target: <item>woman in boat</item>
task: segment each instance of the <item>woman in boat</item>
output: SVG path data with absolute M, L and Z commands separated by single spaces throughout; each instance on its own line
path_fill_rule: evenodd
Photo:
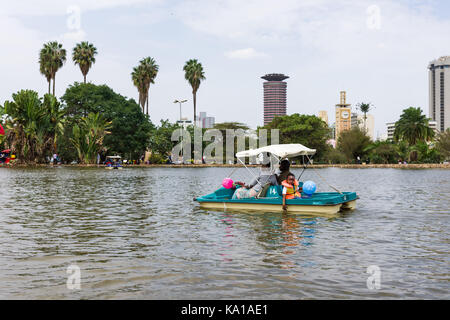
M 279 167 L 280 173 L 277 177 L 278 184 L 282 184 L 283 181 L 286 180 L 288 175 L 293 173 L 290 172 L 290 163 L 288 159 L 285 159 L 280 162 L 280 166 Z
M 244 184 L 240 182 L 235 183 L 243 187 L 237 189 L 233 195 L 232 199 L 239 199 L 252 198 L 256 197 L 261 190 L 265 185 L 269 183 L 272 185 L 278 185 L 275 173 L 274 175 L 270 170 L 270 163 L 266 164 L 262 164 L 259 176 L 252 181 L 249 185 Z
M 287 177 L 287 179 L 282 182 L 283 187 L 282 196 L 283 196 L 282 205 L 283 210 L 287 210 L 286 199 L 292 199 L 301 198 L 301 194 L 300 193 L 303 189 L 298 187 L 299 183 L 298 182 L 295 178 L 295 174 L 289 173 Z

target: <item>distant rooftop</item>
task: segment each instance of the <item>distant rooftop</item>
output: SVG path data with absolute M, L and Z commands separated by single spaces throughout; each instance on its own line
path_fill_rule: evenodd
M 283 74 L 279 74 L 273 73 L 271 74 L 267 74 L 261 77 L 261 78 L 266 80 L 269 81 L 282 81 L 289 78 L 290 77 Z
M 435 60 L 431 61 L 429 67 L 434 66 L 449 66 L 450 64 L 450 56 L 443 56 Z

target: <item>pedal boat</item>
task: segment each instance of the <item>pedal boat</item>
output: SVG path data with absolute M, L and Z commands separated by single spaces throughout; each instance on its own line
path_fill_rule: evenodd
M 200 208 L 215 210 L 257 212 L 285 212 L 282 208 L 282 186 L 270 186 L 264 196 L 254 198 L 238 199 L 231 199 L 236 188 L 228 189 L 222 187 L 212 193 L 199 197 L 193 199 L 200 204 Z M 317 192 L 310 196 L 303 193 L 301 198 L 286 200 L 287 209 L 286 213 L 303 214 L 335 215 L 341 211 L 356 209 L 356 200 L 359 198 L 355 192 L 342 192 Z M 308 157 L 316 152 L 314 149 L 310 149 L 300 144 L 287 144 L 283 145 L 273 145 L 257 149 L 239 152 L 235 155 L 246 168 L 245 163 L 240 158 L 247 156 L 256 156 L 262 153 L 267 153 L 279 161 L 283 158 L 303 156 L 307 156 L 309 165 L 311 158 Z M 306 168 L 307 164 L 298 179 L 298 181 Z
M 106 163 L 105 169 L 110 170 L 116 169 L 120 170 L 124 168 L 122 166 L 120 163 L 121 156 L 107 156 L 106 158 L 105 165 Z

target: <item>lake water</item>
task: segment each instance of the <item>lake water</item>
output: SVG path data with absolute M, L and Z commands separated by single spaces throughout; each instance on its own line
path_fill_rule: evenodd
M 0 298 L 7 299 L 242 299 L 449 299 L 450 279 L 450 170 L 348 169 L 329 168 L 316 171 L 332 185 L 344 191 L 356 191 L 360 197 L 357 210 L 333 218 L 272 213 L 240 213 L 201 210 L 193 198 L 213 191 L 230 172 L 230 168 L 126 168 L 120 171 L 97 168 L 56 168 L 20 169 L 0 168 Z M 72 265 L 80 268 L 81 290 L 67 289 L 68 268 Z M 380 273 L 380 289 L 368 289 L 368 266 L 378 266 Z M 332 191 L 316 174 L 314 170 L 308 169 L 302 178 L 316 181 L 319 191 Z M 235 175 L 249 181 L 245 168 Z

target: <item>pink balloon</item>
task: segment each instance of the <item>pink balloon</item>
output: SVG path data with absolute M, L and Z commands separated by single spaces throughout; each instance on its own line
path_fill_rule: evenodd
M 225 178 L 222 183 L 222 186 L 227 189 L 229 189 L 233 187 L 233 180 L 229 178 Z

